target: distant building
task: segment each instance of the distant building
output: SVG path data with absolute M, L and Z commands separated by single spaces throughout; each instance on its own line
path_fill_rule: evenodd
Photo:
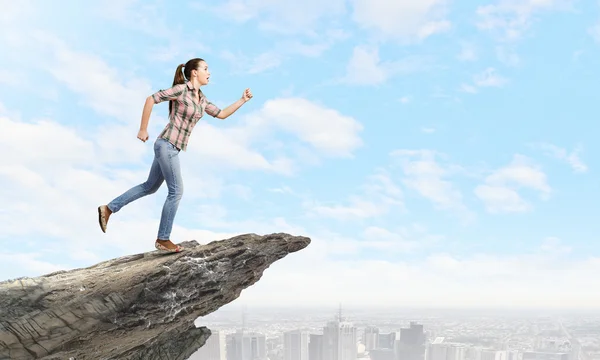
M 423 325 L 414 322 L 410 322 L 410 328 L 402 328 L 400 331 L 400 339 L 395 341 L 394 348 L 397 360 L 425 360 L 425 334 L 423 330 Z
M 357 342 L 357 330 L 352 323 L 342 319 L 341 310 L 338 319 L 328 322 L 323 331 L 323 360 L 356 360 L 358 355 Z
M 396 340 L 396 335 L 395 331 L 390 333 L 379 333 L 378 336 L 377 348 L 380 349 L 394 349 L 394 345 Z
M 466 360 L 467 348 L 464 344 L 447 343 L 443 341 L 446 340 L 442 337 L 438 337 L 428 346 L 426 360 Z
M 189 360 L 226 360 L 226 337 L 224 332 L 220 331 L 211 331 L 212 333 L 204 345 L 189 358 Z
M 226 340 L 226 346 L 227 360 L 267 360 L 266 350 L 265 335 L 257 333 L 249 333 L 239 330 L 235 333 L 227 335 Z
M 308 360 L 324 360 L 323 353 L 323 334 L 310 334 L 309 339 L 309 355 Z
M 365 350 L 368 351 L 379 348 L 379 330 L 377 327 L 369 326 L 370 327 L 366 327 L 363 336 L 363 343 L 365 346 Z
M 309 360 L 309 334 L 307 331 L 297 330 L 292 331 L 284 332 L 284 360 Z

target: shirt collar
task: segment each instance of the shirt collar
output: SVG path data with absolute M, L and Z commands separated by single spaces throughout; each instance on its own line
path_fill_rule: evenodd
M 190 80 L 186 81 L 186 82 L 188 89 L 193 91 L 201 96 L 203 95 L 203 94 L 200 89 L 195 89 L 192 84 Z

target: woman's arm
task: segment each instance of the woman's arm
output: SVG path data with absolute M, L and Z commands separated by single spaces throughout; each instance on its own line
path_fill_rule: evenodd
M 232 104 L 225 108 L 221 110 L 217 116 L 218 119 L 225 119 L 231 115 L 236 111 L 246 102 L 245 100 L 241 98 Z
M 160 103 L 164 101 L 173 100 L 177 99 L 183 92 L 183 90 L 186 85 L 184 84 L 177 84 L 168 89 L 161 90 L 147 97 L 143 108 L 140 127 L 137 138 L 144 142 L 148 140 L 149 136 L 147 130 L 148 125 L 150 116 L 154 105 Z
M 232 104 L 227 107 L 223 109 L 218 113 L 216 117 L 220 119 L 225 119 L 235 112 L 236 111 L 244 104 L 251 99 L 253 95 L 252 94 L 250 90 L 251 89 L 246 89 L 243 94 L 241 98 Z
M 152 96 L 148 96 L 145 102 L 142 113 L 140 128 L 137 138 L 144 142 L 148 140 L 149 136 L 147 130 L 149 120 L 155 101 Z

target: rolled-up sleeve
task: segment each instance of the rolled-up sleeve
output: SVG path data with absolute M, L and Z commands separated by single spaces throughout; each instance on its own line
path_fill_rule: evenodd
M 214 116 L 212 117 L 217 117 L 221 111 L 221 109 L 210 101 L 207 101 L 205 108 L 205 112 L 209 115 Z
M 165 101 L 170 100 L 175 100 L 182 94 L 186 84 L 178 84 L 164 90 L 160 90 L 153 94 L 152 95 L 153 100 L 155 104 Z

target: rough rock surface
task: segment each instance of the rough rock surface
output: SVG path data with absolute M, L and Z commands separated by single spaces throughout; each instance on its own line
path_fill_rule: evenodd
M 79 360 L 88 359 L 153 360 L 186 359 L 204 344 L 211 331 L 205 327 L 195 328 L 194 321 L 237 299 L 242 290 L 256 283 L 271 264 L 291 253 L 301 250 L 310 244 L 310 238 L 280 233 L 262 236 L 250 233 L 200 246 L 196 241 L 181 243 L 188 248 L 180 254 L 166 254 L 155 251 L 113 259 L 88 268 L 57 272 L 35 278 L 24 278 L 0 282 L 0 359 L 22 360 L 29 359 L 74 359 Z

